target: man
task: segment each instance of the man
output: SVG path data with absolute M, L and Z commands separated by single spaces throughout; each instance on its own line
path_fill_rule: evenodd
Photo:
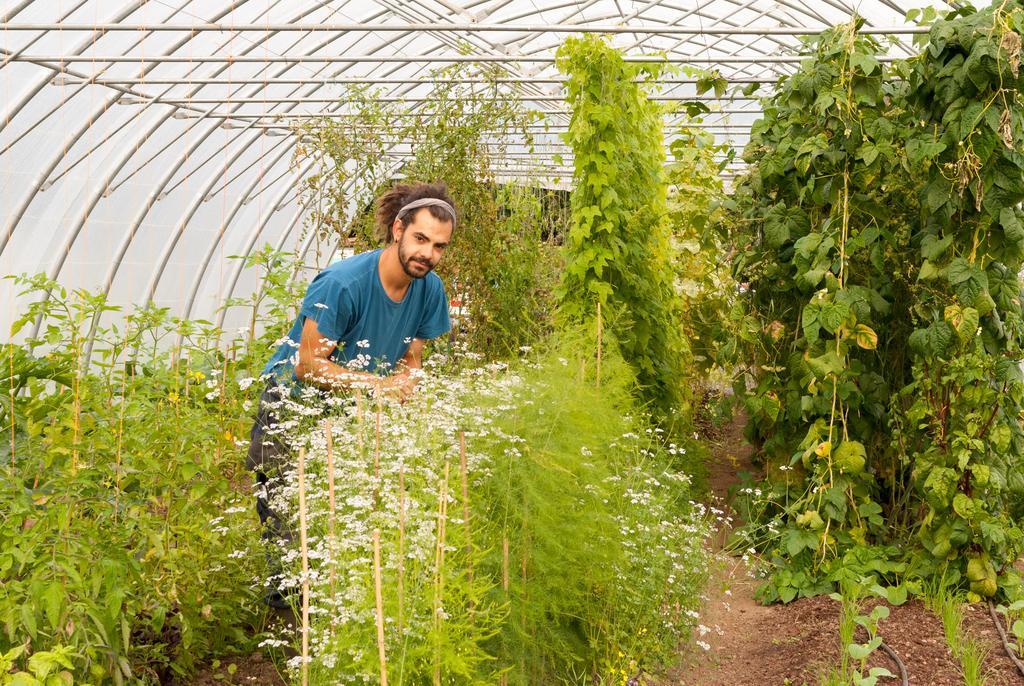
M 378 230 L 387 245 L 382 249 L 361 253 L 328 266 L 310 283 L 293 326 L 262 372 L 269 385 L 261 396 L 258 411 L 252 430 L 247 465 L 255 471 L 259 490 L 256 509 L 264 526 L 263 539 L 287 538 L 287 526 L 271 507 L 270 499 L 281 470 L 288 461 L 288 448 L 276 437 L 274 405 L 306 386 L 337 392 L 366 387 L 403 401 L 414 392 L 424 343 L 451 330 L 447 299 L 441 279 L 433 272 L 449 244 L 456 222 L 456 210 L 444 184 L 398 185 L 377 199 L 375 217 Z M 286 604 L 279 591 L 271 589 L 265 600 L 277 608 Z

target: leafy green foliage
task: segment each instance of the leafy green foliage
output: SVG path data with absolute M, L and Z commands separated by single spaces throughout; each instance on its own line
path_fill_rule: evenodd
M 566 266 L 557 292 L 561 317 L 573 322 L 592 320 L 600 303 L 610 327 L 617 334 L 625 357 L 634 368 L 643 398 L 665 423 L 678 422 L 689 406 L 685 380 L 691 354 L 684 333 L 673 267 L 675 255 L 666 218 L 668 210 L 661 109 L 648 99 L 649 87 L 635 80 L 658 75 L 659 65 L 627 63 L 606 40 L 595 36 L 568 39 L 558 51 L 559 70 L 568 75 L 567 98 L 573 112 L 566 139 L 574 151 L 574 190 L 572 196 L 572 223 L 565 242 Z
M 359 398 L 334 399 L 322 408 L 304 401 L 287 409 L 303 417 L 288 439 L 307 447 L 305 488 L 309 534 L 313 614 L 311 683 L 363 683 L 379 676 L 376 624 L 371 529 L 380 530 L 383 587 L 382 600 L 388 675 L 395 682 L 430 683 L 434 674 L 466 684 L 495 684 L 502 679 L 511 685 L 618 683 L 669 664 L 693 627 L 699 593 L 706 580 L 707 564 L 702 542 L 708 531 L 702 509 L 689 503 L 689 478 L 670 466 L 677 445 L 665 445 L 632 397 L 633 375 L 610 340 L 599 388 L 594 372 L 581 375 L 573 358 L 595 346 L 594 333 L 562 332 L 528 360 L 444 372 L 440 354 L 426 365 L 434 371 L 407 404 L 365 403 Z M 332 421 L 336 508 L 330 506 L 324 414 Z M 298 526 L 295 496 L 280 508 Z M 293 474 L 287 492 L 298 490 Z
M 1019 273 L 1024 257 L 1019 203 L 1024 196 L 1024 130 L 1018 105 L 1021 5 L 1011 1 L 974 14 L 970 9 L 954 12 L 932 27 L 924 54 L 886 68 L 878 62 L 879 44 L 857 33 L 857 22 L 828 31 L 808 43 L 809 59 L 768 98 L 746 154 L 752 172 L 738 187 L 735 206 L 748 241 L 736 260 L 737 277 L 749 283 L 747 306 L 756 323 L 746 344 L 760 369 L 746 403 L 770 467 L 773 504 L 764 514 L 786 519 L 782 530 L 749 529 L 769 549 L 784 544 L 789 554 L 762 593 L 770 601 L 816 592 L 821 581 L 833 583 L 841 561 L 856 549 L 875 551 L 878 576 L 943 577 L 984 597 L 996 593 L 999 570 L 1020 554 L 1024 537 L 1018 523 L 1024 489 L 1020 477 L 1024 440 L 1018 420 L 1024 399 L 1020 370 L 1022 319 Z M 807 511 L 816 512 L 824 525 L 808 527 Z
M 152 683 L 186 675 L 205 657 L 250 645 L 248 628 L 258 619 L 250 584 L 262 564 L 255 545 L 258 531 L 240 455 L 255 387 L 239 380 L 254 360 L 218 345 L 219 331 L 206 324 L 169 321 L 165 311 L 151 309 L 128 314 L 120 327 L 97 329 L 92 364 L 87 370 L 84 359 L 90 325 L 99 312 L 110 309 L 102 297 L 83 291 L 70 292 L 41 276 L 17 279 L 29 295 L 48 290 L 52 297 L 29 306 L 14 328 L 44 316 L 41 337 L 4 348 L 4 386 L 15 391 L 5 409 L 0 475 L 7 487 L 0 492 L 0 644 L 1 664 L 22 670 L 13 683 Z M 185 343 L 171 355 L 170 345 L 180 333 Z M 257 342 L 251 349 L 261 358 L 264 348 Z M 278 271 L 290 274 L 290 265 L 281 264 Z

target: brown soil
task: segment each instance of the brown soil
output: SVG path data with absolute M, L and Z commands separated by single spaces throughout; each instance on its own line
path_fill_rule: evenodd
M 287 686 L 287 682 L 283 678 L 275 664 L 260 653 L 256 652 L 248 656 L 239 656 L 220 660 L 216 668 L 212 666 L 202 670 L 188 682 L 189 686 L 223 686 L 228 685 L 251 686 Z
M 722 553 L 722 544 L 734 522 L 725 519 L 719 533 L 709 543 L 716 555 L 699 627 L 694 638 L 709 647 L 688 647 L 679 665 L 658 682 L 659 686 L 743 686 L 810 685 L 819 683 L 821 676 L 837 663 L 841 654 L 838 635 L 840 604 L 827 597 L 802 599 L 786 605 L 760 606 L 753 598 L 758 584 L 741 559 Z M 959 686 L 964 683 L 958 664 L 947 646 L 940 618 L 916 600 L 899 607 L 890 607 L 890 617 L 881 623 L 879 634 L 906 665 L 910 684 L 925 686 Z M 729 513 L 730 491 L 738 482 L 738 471 L 757 472 L 750 460 L 751 449 L 742 438 L 743 417 L 739 418 L 712 446 L 712 458 L 708 467 L 708 484 L 712 494 L 712 505 Z M 965 606 L 965 630 L 989 651 L 985 666 L 988 671 L 987 686 L 1007 686 L 1024 682 L 1003 650 L 984 605 Z M 868 667 L 881 666 L 898 676 L 898 666 L 880 650 L 873 653 Z M 867 599 L 862 611 L 866 613 L 881 601 Z M 899 679 L 879 679 L 879 685 L 900 684 Z

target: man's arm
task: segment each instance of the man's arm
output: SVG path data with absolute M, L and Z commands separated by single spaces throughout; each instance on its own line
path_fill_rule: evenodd
M 295 375 L 299 380 L 326 390 L 336 391 L 341 390 L 380 388 L 385 391 L 392 390 L 393 383 L 386 382 L 374 374 L 347 369 L 330 360 L 329 356 L 336 346 L 336 342 L 329 340 L 320 334 L 315 320 L 308 318 L 304 322 L 299 345 L 299 359 L 295 366 Z

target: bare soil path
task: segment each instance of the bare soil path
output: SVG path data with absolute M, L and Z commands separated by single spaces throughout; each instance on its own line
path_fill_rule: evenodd
M 796 600 L 788 605 L 762 606 L 753 599 L 758 583 L 743 560 L 722 550 L 731 528 L 737 524 L 731 505 L 740 472 L 759 473 L 751 460 L 752 450 L 743 437 L 744 417 L 740 416 L 713 442 L 707 480 L 712 496 L 708 505 L 724 512 L 722 528 L 708 543 L 715 558 L 696 637 L 697 647 L 686 651 L 679 665 L 658 682 L 660 686 L 810 686 L 819 683 L 821 675 L 840 658 L 838 638 L 839 604 L 827 597 Z M 940 619 L 919 601 L 911 601 L 900 607 L 891 607 L 891 617 L 883 622 L 879 633 L 907 666 L 910 684 L 925 686 L 959 686 L 964 683 L 959 668 L 946 643 Z M 965 628 L 988 649 L 986 686 L 1024 685 L 1024 681 L 1002 650 L 984 605 L 966 607 Z M 897 667 L 884 654 L 876 653 L 869 666 L 882 666 L 897 674 Z M 880 679 L 879 685 L 899 684 L 899 679 Z

